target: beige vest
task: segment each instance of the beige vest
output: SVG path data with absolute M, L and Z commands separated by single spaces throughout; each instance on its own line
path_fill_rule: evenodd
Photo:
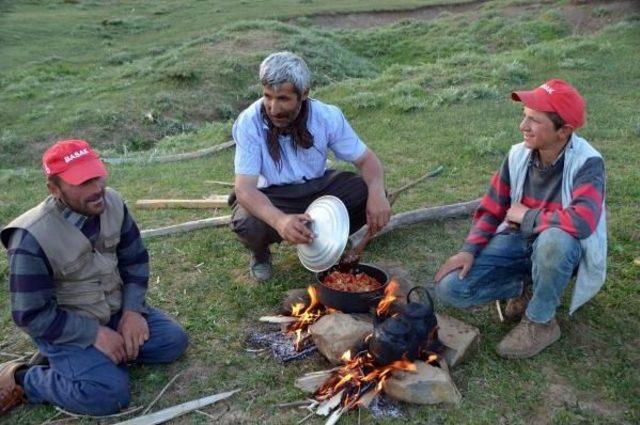
M 122 280 L 119 273 L 116 249 L 119 242 L 124 215 L 124 203 L 119 194 L 111 188 L 107 188 L 105 194 L 106 208 L 100 216 L 100 232 L 94 248 L 81 230 L 70 223 L 60 213 L 54 198 L 50 196 L 40 204 L 14 220 L 2 230 L 2 240 L 6 247 L 9 229 L 20 228 L 27 230 L 38 242 L 46 255 L 52 269 L 55 288 L 54 293 L 59 307 L 85 316 L 97 318 L 101 324 L 106 324 L 112 314 L 120 310 L 122 303 Z

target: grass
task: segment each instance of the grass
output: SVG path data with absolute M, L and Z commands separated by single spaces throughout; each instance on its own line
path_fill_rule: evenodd
M 177 8 L 176 3 L 159 2 L 144 12 L 126 13 L 125 2 L 86 2 L 72 3 L 25 3 L 2 17 L 23 17 L 10 25 L 31 27 L 25 16 L 42 17 L 47 13 L 63 22 L 83 15 L 87 33 L 111 34 L 106 40 L 130 40 L 126 48 L 97 60 L 98 52 L 89 52 L 84 44 L 96 39 L 53 37 L 50 49 L 79 49 L 78 57 L 35 61 L 45 27 L 5 48 L 12 66 L 3 67 L 0 146 L 1 222 L 6 223 L 45 196 L 44 184 L 34 161 L 43 144 L 63 134 L 93 134 L 104 154 L 142 150 L 141 155 L 195 150 L 227 140 L 232 116 L 256 96 L 254 71 L 263 55 L 275 48 L 294 48 L 307 58 L 317 79 L 312 96 L 340 106 L 359 135 L 378 153 L 385 165 L 388 187 L 393 189 L 442 164 L 445 172 L 400 196 L 395 212 L 472 199 L 481 195 L 510 145 L 519 141 L 520 106 L 507 99 L 511 90 L 533 87 L 549 77 L 563 77 L 578 86 L 588 102 L 588 123 L 579 133 L 593 143 L 606 158 L 609 225 L 609 270 L 606 287 L 570 319 L 566 314 L 569 298 L 565 296 L 559 315 L 564 338 L 540 355 L 528 361 L 503 361 L 492 350 L 510 326 L 498 323 L 489 308 L 474 313 L 445 310 L 481 329 L 482 341 L 478 351 L 452 373 L 464 399 L 459 407 L 409 406 L 406 419 L 376 421 L 363 411 L 363 423 L 606 423 L 637 423 L 640 419 L 640 380 L 636 368 L 640 364 L 638 268 L 632 260 L 640 256 L 640 170 L 640 127 L 635 90 L 640 73 L 635 63 L 639 53 L 640 21 L 637 14 L 615 19 L 599 32 L 578 36 L 565 19 L 563 7 L 546 7 L 544 13 L 501 14 L 502 7 L 514 7 L 513 2 L 490 2 L 475 12 L 444 15 L 433 21 L 407 22 L 366 30 L 332 30 L 256 18 L 247 8 L 219 2 L 226 16 L 205 27 L 206 16 L 197 16 L 199 1 L 189 10 Z M 304 398 L 292 381 L 305 372 L 328 367 L 320 357 L 281 367 L 268 357 L 244 351 L 243 340 L 260 315 L 274 312 L 285 290 L 307 285 L 313 277 L 300 266 L 293 248 L 285 244 L 275 248 L 275 277 L 266 285 L 255 285 L 247 277 L 248 256 L 227 229 L 213 229 L 146 241 L 152 258 L 149 302 L 175 316 L 189 332 L 192 343 L 185 357 L 173 365 L 132 367 L 132 405 L 147 404 L 177 372 L 183 373 L 155 408 L 235 388 L 243 391 L 222 405 L 205 409 L 224 423 L 295 423 L 300 417 L 298 410 L 273 408 L 276 403 Z M 222 190 L 204 181 L 233 179 L 233 151 L 182 163 L 110 166 L 110 182 L 130 202 L 144 198 L 200 198 Z M 469 227 L 466 219 L 418 225 L 388 234 L 369 244 L 367 260 L 395 262 L 408 270 L 417 283 L 428 283 L 440 264 L 459 247 Z M 8 291 L 0 291 L 0 345 L 16 352 L 32 350 L 31 342 L 11 323 Z M 227 212 L 137 210 L 130 208 L 143 229 Z M 25 424 L 40 423 L 56 414 L 49 406 L 22 407 L 0 421 Z M 299 2 L 300 14 L 321 11 L 321 2 Z M 383 8 L 391 2 L 372 4 L 339 2 L 345 8 Z M 145 21 L 169 25 L 165 30 L 140 30 Z M 204 417 L 192 414 L 177 422 L 206 423 Z M 611 17 L 610 9 L 598 5 L 592 14 Z M 0 258 L 0 276 L 6 280 L 8 265 Z M 357 414 L 349 414 L 342 423 L 358 423 Z M 180 32 L 187 27 L 186 16 L 194 23 L 191 31 Z M 127 137 L 110 139 L 111 130 Z M 24 117 L 26 109 L 33 110 L 33 118 Z

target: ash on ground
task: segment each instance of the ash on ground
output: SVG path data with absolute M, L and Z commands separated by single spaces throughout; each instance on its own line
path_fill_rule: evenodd
M 384 418 L 402 418 L 405 416 L 400 403 L 381 393 L 374 398 L 369 406 L 369 409 L 373 417 L 377 419 Z
M 250 331 L 246 338 L 245 342 L 249 345 L 255 348 L 270 348 L 273 356 L 277 361 L 283 364 L 295 360 L 304 359 L 318 350 L 310 338 L 305 341 L 301 350 L 297 352 L 294 346 L 294 336 L 290 334 L 285 334 L 279 331 L 270 331 L 266 332 L 256 331 Z

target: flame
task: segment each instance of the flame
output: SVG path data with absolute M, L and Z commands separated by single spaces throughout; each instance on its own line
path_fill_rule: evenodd
M 382 391 L 383 383 L 390 377 L 393 372 L 398 370 L 407 371 L 416 371 L 416 365 L 411 361 L 404 359 L 385 366 L 377 366 L 374 362 L 373 357 L 366 350 L 353 356 L 349 350 L 342 355 L 343 365 L 337 369 L 316 393 L 316 399 L 320 401 L 327 400 L 343 391 L 341 403 L 343 409 L 348 410 L 352 409 L 358 405 L 362 396 L 373 390 L 376 394 Z
M 346 363 L 347 362 L 351 361 L 351 352 L 352 351 L 348 350 L 341 356 L 341 360 Z
M 297 303 L 292 306 L 292 311 L 291 315 L 299 319 L 288 327 L 288 332 L 295 333 L 294 346 L 297 351 L 300 351 L 304 342 L 310 335 L 307 328 L 327 312 L 325 311 L 318 301 L 317 294 L 313 286 L 309 286 L 307 290 L 310 300 L 308 307 L 305 303 Z
M 380 317 L 385 315 L 392 304 L 398 298 L 396 295 L 398 292 L 399 286 L 394 277 L 389 283 L 385 289 L 383 298 L 378 304 L 376 311 L 376 315 Z

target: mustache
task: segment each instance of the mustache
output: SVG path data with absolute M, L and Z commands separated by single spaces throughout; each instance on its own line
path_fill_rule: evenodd
M 102 191 L 98 193 L 87 198 L 86 197 L 86 202 L 94 202 L 99 200 L 103 198 L 104 196 L 104 191 Z

